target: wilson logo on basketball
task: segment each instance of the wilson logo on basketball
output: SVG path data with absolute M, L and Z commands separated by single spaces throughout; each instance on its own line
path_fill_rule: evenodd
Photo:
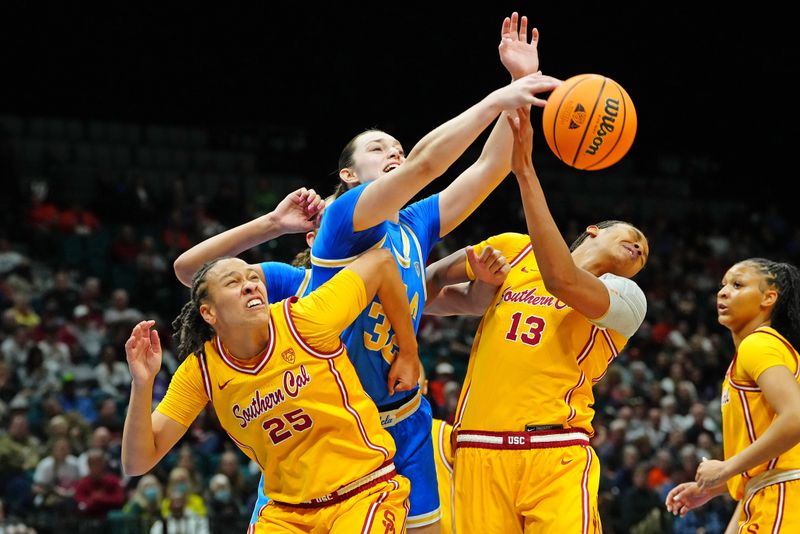
M 578 103 L 572 113 L 568 127 L 570 129 L 577 129 L 585 122 L 586 118 L 586 113 L 585 109 L 582 104 Z
M 294 363 L 296 358 L 294 352 L 292 348 L 289 348 L 281 353 L 282 358 L 288 363 L 292 364 Z
M 620 104 L 619 100 L 608 98 L 605 103 L 604 113 L 591 144 L 586 148 L 585 153 L 595 155 L 602 144 L 605 136 L 614 131 L 614 124 L 619 113 Z

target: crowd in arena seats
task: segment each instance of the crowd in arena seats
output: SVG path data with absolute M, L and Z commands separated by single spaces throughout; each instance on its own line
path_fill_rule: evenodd
M 120 441 L 130 382 L 123 346 L 133 324 L 145 317 L 155 319 L 165 348 L 164 367 L 155 384 L 154 403 L 158 402 L 178 364 L 171 348 L 170 322 L 188 295 L 172 273 L 172 261 L 192 244 L 271 207 L 288 192 L 277 182 L 261 184 L 251 212 L 240 208 L 248 204 L 236 186 L 223 184 L 210 198 L 185 194 L 189 185 L 179 180 L 160 193 L 135 180 L 99 190 L 94 201 L 82 203 L 54 194 L 52 184 L 44 179 L 25 184 L 16 201 L 7 205 L 0 236 L 0 526 L 2 532 L 115 532 L 171 532 L 179 527 L 198 533 L 244 531 L 255 499 L 259 473 L 238 450 L 231 449 L 210 408 L 197 419 L 181 443 L 147 476 L 130 478 L 120 468 Z M 595 389 L 595 435 L 592 442 L 601 460 L 600 500 L 605 533 L 721 532 L 733 509 L 731 499 L 721 498 L 683 518 L 667 517 L 663 504 L 667 491 L 678 483 L 693 479 L 700 457 L 721 458 L 720 384 L 732 354 L 732 344 L 717 322 L 713 298 L 724 268 L 745 257 L 762 256 L 799 263 L 800 234 L 778 210 L 750 211 L 743 206 L 721 205 L 715 209 L 647 210 L 632 202 L 597 207 L 568 199 L 552 207 L 567 236 L 575 237 L 586 224 L 613 217 L 632 221 L 649 236 L 651 250 L 649 264 L 637 280 L 648 296 L 647 319 Z M 430 382 L 428 394 L 436 417 L 452 421 L 479 317 L 424 317 L 420 329 L 420 351 Z M 493 196 L 487 203 L 503 204 L 492 219 L 475 218 L 438 245 L 434 259 L 503 231 L 526 231 L 519 210 Z M 302 245 L 299 239 L 284 239 L 248 253 L 250 261 L 290 260 Z

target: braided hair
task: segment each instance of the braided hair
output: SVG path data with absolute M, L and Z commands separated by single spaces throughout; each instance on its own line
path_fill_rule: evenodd
M 771 314 L 771 326 L 778 331 L 797 349 L 800 345 L 800 269 L 790 263 L 777 262 L 763 258 L 749 258 L 742 263 L 753 264 L 769 285 L 775 287 L 779 293 Z
M 190 294 L 190 299 L 182 308 L 180 314 L 172 321 L 173 337 L 178 354 L 179 362 L 189 355 L 202 349 L 205 342 L 213 338 L 214 332 L 212 328 L 204 319 L 200 313 L 200 306 L 208 297 L 208 285 L 206 279 L 207 274 L 219 261 L 230 257 L 221 257 L 205 263 L 193 276 Z

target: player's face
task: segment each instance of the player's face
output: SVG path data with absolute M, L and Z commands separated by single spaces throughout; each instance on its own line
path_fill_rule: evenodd
M 212 327 L 217 328 L 232 325 L 241 326 L 251 324 L 258 328 L 269 318 L 265 311 L 268 304 L 266 287 L 256 267 L 236 258 L 230 258 L 217 262 L 206 275 L 209 297 L 207 302 L 202 304 L 200 310 L 204 318 Z
M 366 183 L 378 179 L 387 174 L 402 164 L 405 160 L 405 154 L 399 141 L 384 132 L 378 131 L 369 131 L 359 137 L 356 141 L 353 157 L 354 163 L 351 170 L 360 184 Z
M 746 262 L 741 262 L 736 264 L 727 271 L 722 280 L 721 287 L 717 294 L 717 304 L 718 320 L 720 324 L 735 332 L 749 323 L 774 302 L 776 295 L 774 288 L 769 287 L 764 277 L 753 264 Z
M 645 266 L 649 255 L 649 245 L 647 239 L 638 229 L 626 224 L 617 224 L 598 230 L 596 239 L 587 241 L 597 241 L 597 246 L 602 246 L 606 250 L 610 264 L 609 272 L 627 278 L 632 278 Z

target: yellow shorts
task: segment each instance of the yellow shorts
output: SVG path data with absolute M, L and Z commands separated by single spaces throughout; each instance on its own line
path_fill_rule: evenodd
M 575 431 L 560 430 L 540 432 L 513 432 L 503 433 L 462 431 L 458 433 L 454 477 L 456 533 L 461 534 L 478 533 L 482 534 L 545 533 L 568 534 L 574 533 L 591 534 L 602 532 L 597 502 L 600 470 L 599 462 L 586 435 Z
M 790 533 L 800 532 L 800 480 L 791 480 L 791 481 L 774 484 L 765 487 L 744 500 L 741 514 L 738 521 L 739 527 L 738 532 L 745 534 Z
M 271 501 L 260 511 L 258 521 L 250 527 L 247 534 L 260 533 L 317 533 L 346 534 L 358 533 L 385 534 L 399 534 L 405 532 L 410 484 L 407 479 L 398 474 L 388 480 L 380 483 L 337 503 L 316 507 L 304 507 L 281 504 Z

